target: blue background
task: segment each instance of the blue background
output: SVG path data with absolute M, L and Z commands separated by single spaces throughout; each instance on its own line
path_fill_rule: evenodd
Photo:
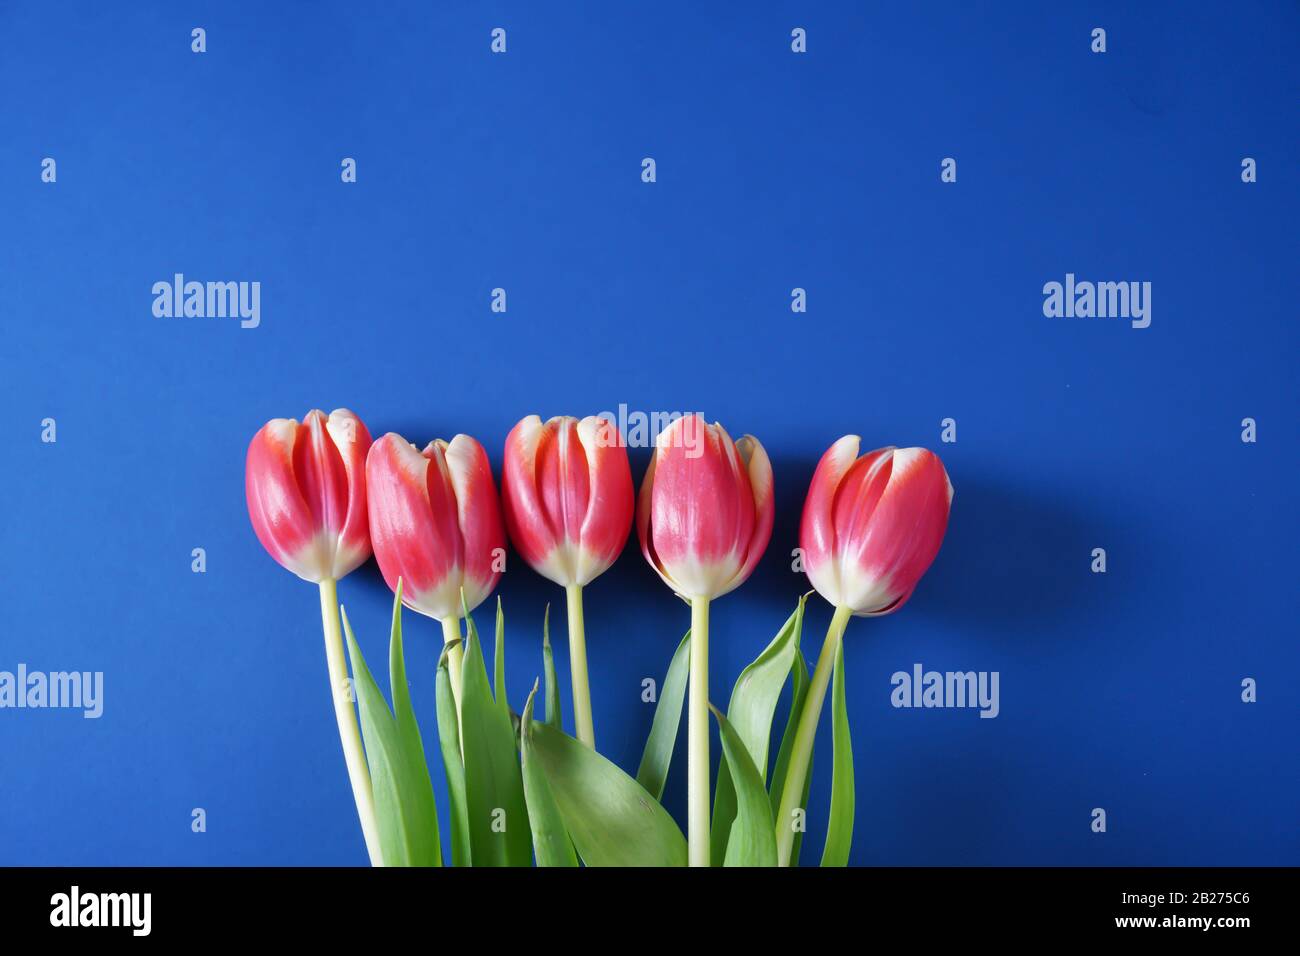
M 909 606 L 888 619 L 852 621 L 845 646 L 858 794 L 853 862 L 865 864 L 1300 864 L 1295 548 L 1298 9 L 1294 3 L 1093 5 L 676 4 L 6 3 L 0 5 L 0 216 L 3 668 L 104 670 L 105 713 L 0 710 L 0 864 L 361 864 L 365 857 L 329 704 L 315 590 L 274 565 L 253 538 L 242 497 L 245 445 L 265 419 L 342 406 L 419 442 L 464 430 L 485 442 L 498 473 L 503 437 L 519 417 L 617 409 L 698 411 L 764 441 L 775 467 L 778 522 L 754 579 L 713 607 L 712 697 L 721 702 L 807 586 L 790 568 L 801 502 L 818 455 L 839 435 L 939 450 L 957 489 L 947 541 Z M 631 547 L 588 592 L 587 618 L 598 743 L 633 771 L 652 715 L 639 682 L 661 677 L 688 616 Z M 891 708 L 889 675 L 919 662 L 928 669 L 1000 671 L 1002 714 Z M 1043 317 L 1042 285 L 1065 276 L 1153 282 L 1153 324 Z M 510 699 L 518 708 L 539 670 L 541 611 L 561 593 L 517 561 L 504 579 Z M 153 317 L 151 285 L 172 277 L 262 282 L 262 323 Z M 390 596 L 372 562 L 340 585 L 368 657 L 382 670 Z M 437 625 L 408 614 L 409 673 L 426 738 L 432 741 Z M 815 768 L 805 863 L 819 858 L 831 775 L 824 755 Z M 813 599 L 804 650 L 815 656 L 830 609 Z M 684 820 L 684 738 L 666 802 Z M 488 52 L 495 26 L 508 29 L 508 54 Z M 790 52 L 792 27 L 807 28 L 809 53 Z M 940 160 L 958 159 L 958 183 L 940 183 Z M 1090 53 L 1092 27 L 1108 30 L 1108 53 Z M 359 182 L 339 181 L 343 156 L 357 158 Z M 1090 573 L 1092 548 L 1107 549 L 1109 573 Z M 495 286 L 508 289 L 508 314 L 488 309 Z M 1259 182 L 1240 181 L 1242 157 L 1258 160 Z M 39 181 L 44 156 L 58 160 L 57 184 Z M 791 313 L 793 287 L 808 289 L 808 313 Z M 193 26 L 206 27 L 208 52 L 190 52 Z M 58 420 L 57 444 L 39 441 L 44 417 Z M 193 547 L 207 549 L 207 574 L 190 572 Z M 1240 701 L 1244 677 L 1258 680 L 1258 704 Z M 957 443 L 939 443 L 943 418 L 957 420 Z M 208 832 L 190 832 L 193 807 L 207 809 Z M 1245 416 L 1259 421 L 1256 445 L 1239 438 Z M 1107 833 L 1090 831 L 1092 808 L 1107 809 Z M 657 159 L 657 183 L 640 181 L 644 156 Z

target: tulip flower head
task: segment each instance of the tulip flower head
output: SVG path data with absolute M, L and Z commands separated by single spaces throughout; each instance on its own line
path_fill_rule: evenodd
M 800 538 L 806 572 L 815 589 L 835 607 L 849 607 L 855 615 L 874 616 L 892 613 L 905 603 L 941 548 L 954 489 L 938 456 L 924 448 L 883 448 L 859 457 L 860 437 L 852 435 L 841 438 L 827 451 L 817 466 L 805 503 Z
M 634 499 L 628 455 L 612 422 L 601 418 L 554 417 L 544 423 L 533 414 L 520 421 L 506 439 L 502 483 L 504 522 L 517 552 L 540 574 L 561 586 L 586 586 L 613 564 L 627 540 L 634 512 Z
M 774 517 L 773 480 L 769 457 L 757 439 L 747 434 L 735 443 L 720 424 L 708 425 L 699 414 L 679 418 L 658 436 L 654 453 L 640 491 L 637 514 L 638 535 L 644 556 L 662 579 L 682 597 L 713 599 L 734 590 L 750 576 L 770 540 Z
M 479 442 L 467 435 L 458 435 L 450 442 L 435 439 L 422 452 L 397 434 L 388 433 L 373 444 L 366 461 L 371 537 L 378 565 L 389 587 L 395 590 L 400 577 L 403 605 L 440 621 L 458 619 L 462 612 L 461 591 L 471 612 L 492 592 L 504 568 L 505 539 L 499 504 L 487 455 Z
M 350 410 L 338 409 L 326 416 L 320 409 L 309 412 L 301 423 L 291 419 L 273 419 L 260 429 L 249 444 L 246 461 L 246 496 L 250 519 L 259 541 L 275 560 L 301 578 L 314 583 L 343 577 L 364 562 L 371 554 L 368 526 L 365 461 L 372 440 L 364 424 Z

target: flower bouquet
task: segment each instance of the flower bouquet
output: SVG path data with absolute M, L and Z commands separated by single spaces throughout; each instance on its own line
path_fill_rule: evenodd
M 753 435 L 734 441 L 723 427 L 695 415 L 681 416 L 658 435 L 649 466 L 635 498 L 626 447 L 616 426 L 606 418 L 525 417 L 506 438 L 500 497 L 484 447 L 466 434 L 418 448 L 392 432 L 373 442 L 363 422 L 349 410 L 314 411 L 302 420 L 274 419 L 255 434 L 247 455 L 246 498 L 256 536 L 275 561 L 319 588 L 328 677 L 345 761 L 370 862 L 378 866 L 786 866 L 799 862 L 816 728 L 829 690 L 833 717 L 833 786 L 821 865 L 847 865 L 853 829 L 854 777 L 846 704 L 843 637 L 850 617 L 891 614 L 905 603 L 937 554 L 947 525 L 953 489 L 939 457 L 924 449 L 887 447 L 862 455 L 858 436 L 842 437 L 821 457 L 802 511 L 799 559 L 815 591 L 835 607 L 832 622 L 811 673 L 800 650 L 806 595 L 737 681 L 725 712 L 708 700 L 710 604 L 746 582 L 769 544 L 774 520 L 773 473 L 765 448 Z M 668 666 L 640 764 L 633 776 L 598 753 L 588 680 L 582 593 L 619 557 L 633 524 L 646 562 L 689 608 L 690 624 Z M 472 612 L 493 593 L 505 569 L 507 537 L 531 568 L 564 589 L 575 736 L 565 734 L 547 614 L 542 626 L 542 676 L 518 710 L 505 698 L 504 611 L 496 601 L 492 678 Z M 434 684 L 440 761 L 451 806 L 449 842 L 440 831 L 428 756 L 413 709 L 403 650 L 402 607 L 438 621 L 444 641 Z M 373 555 L 394 596 L 389 649 L 389 702 L 362 657 L 336 584 Z M 687 728 L 687 833 L 660 804 L 685 704 Z M 773 722 L 778 700 L 787 682 L 792 688 L 790 715 L 773 752 Z M 722 758 L 711 782 L 709 755 L 715 728 Z

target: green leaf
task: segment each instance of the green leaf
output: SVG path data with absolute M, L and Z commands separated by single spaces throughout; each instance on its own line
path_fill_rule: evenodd
M 514 733 L 509 713 L 495 702 L 491 694 L 479 637 L 472 618 L 467 617 L 467 638 L 462 666 L 461 727 L 466 785 L 466 804 L 473 862 L 475 866 L 530 866 L 532 859 L 531 836 Z
M 798 652 L 806 598 L 801 597 L 796 608 L 777 634 L 758 657 L 741 672 L 735 684 L 726 715 L 760 774 L 760 780 L 766 781 L 772 721 L 777 702 Z M 736 791 L 724 760 L 718 771 L 711 831 L 711 859 L 715 865 L 721 865 L 727 854 L 728 843 L 737 811 Z
M 537 683 L 527 699 L 521 719 L 521 749 L 523 782 L 536 861 L 539 867 L 577 867 L 578 860 L 544 771 L 539 765 L 531 743 L 531 730 L 534 700 L 537 690 Z
M 449 650 L 456 642 L 444 645 L 437 665 L 436 684 L 436 698 L 440 745 L 447 782 L 450 801 L 452 860 L 453 866 L 470 866 L 472 858 L 467 813 L 465 776 L 460 750 L 459 725 L 454 698 L 452 693 L 448 659 Z
M 504 621 L 501 600 L 498 595 L 495 626 L 494 669 L 494 681 L 493 690 L 496 702 L 508 716 L 510 712 L 506 684 L 504 629 Z
M 395 601 L 390 649 L 390 674 L 394 681 L 392 689 L 398 712 L 396 718 L 366 665 L 345 612 L 341 610 L 373 793 L 382 856 L 386 866 L 441 866 L 441 859 L 436 808 L 429 774 L 406 686 L 400 628 L 400 588 Z
M 788 768 L 790 755 L 797 729 L 798 720 L 803 708 L 809 684 L 809 675 L 806 663 L 801 653 L 796 653 L 791 669 L 792 689 L 790 712 L 773 771 L 770 789 L 771 809 L 774 824 L 776 823 Z M 810 753 L 809 767 L 805 780 L 800 807 L 807 807 L 812 775 L 813 757 Z M 791 865 L 798 866 L 803 833 L 799 831 L 794 834 L 791 857 Z
M 690 631 L 688 630 L 676 650 L 660 689 L 658 700 L 636 779 L 657 800 L 662 797 L 678 732 L 689 672 Z
M 428 825 L 415 826 L 414 832 L 422 842 L 413 850 L 413 861 L 417 865 L 442 866 L 442 859 L 436 802 L 421 734 L 410 697 L 410 690 L 406 675 L 401 620 L 401 597 L 402 583 L 399 579 L 393 606 L 389 651 L 390 679 L 394 718 L 410 788 L 409 798 L 418 823 L 420 816 Z
M 543 657 L 545 684 L 545 723 L 558 729 L 562 727 L 560 697 L 553 652 L 549 638 L 549 603 L 544 614 L 543 645 Z
M 847 867 L 851 845 L 855 807 L 854 769 L 845 696 L 843 652 L 843 640 L 837 648 L 834 668 L 832 694 L 833 722 L 833 770 L 832 793 L 828 829 L 821 867 Z
M 736 729 L 717 708 L 710 705 L 710 709 L 718 721 L 725 763 L 734 786 L 734 818 L 723 864 L 728 867 L 743 866 L 777 866 L 777 852 L 775 834 L 770 815 L 770 804 L 763 779 Z
M 594 750 L 545 723 L 532 722 L 530 747 L 546 777 L 564 823 L 582 861 L 588 866 L 686 866 L 687 842 L 673 819 L 646 789 Z

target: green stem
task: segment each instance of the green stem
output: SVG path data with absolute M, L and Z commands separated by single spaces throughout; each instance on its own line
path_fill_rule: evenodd
M 319 582 L 321 610 L 331 694 L 348 773 L 371 865 L 383 866 L 372 787 L 349 683 L 337 597 L 336 581 L 331 578 Z
M 709 740 L 710 726 L 708 680 L 708 622 L 709 598 L 696 597 L 691 599 L 692 619 L 690 653 L 688 716 L 688 850 L 689 866 L 710 866 L 709 791 Z
M 838 607 L 835 611 L 820 653 L 799 718 L 776 822 L 777 856 L 780 867 L 790 865 L 795 832 L 795 813 L 802 798 L 813 749 L 817 727 L 837 652 L 852 611 L 849 607 Z
M 595 750 L 594 731 L 589 686 L 581 585 L 574 584 L 566 587 L 570 663 L 576 734 L 577 738 L 589 747 Z
M 456 714 L 463 760 L 463 722 L 461 718 L 463 643 L 458 617 L 452 616 L 441 620 L 441 624 L 445 643 L 448 647 L 448 666 L 453 702 Z

